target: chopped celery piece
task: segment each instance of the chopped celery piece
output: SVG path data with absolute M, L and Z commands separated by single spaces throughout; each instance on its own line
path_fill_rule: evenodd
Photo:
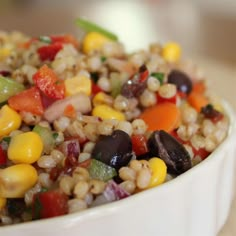
M 119 95 L 121 91 L 122 84 L 119 78 L 113 77 L 112 76 L 110 80 L 111 84 L 111 94 L 114 99 L 117 95 Z
M 107 165 L 102 162 L 95 159 L 92 159 L 88 169 L 89 173 L 92 178 L 101 180 L 106 182 L 107 181 L 111 179 L 117 175 L 117 174 L 116 170 L 112 167 Z
M 82 29 L 87 32 L 93 32 L 91 31 L 97 32 L 102 34 L 108 38 L 114 41 L 118 41 L 118 37 L 116 35 L 109 31 L 95 24 L 94 23 L 84 19 L 79 18 L 77 19 L 76 20 L 76 24 Z
M 3 77 L 0 77 L 0 103 L 7 101 L 10 97 L 24 90 L 24 85 L 11 79 Z
M 33 129 L 33 131 L 39 134 L 43 142 L 44 146 L 44 152 L 46 153 L 50 153 L 54 147 L 55 145 L 55 140 L 53 136 L 53 134 L 51 130 L 49 128 L 38 125 L 36 125 Z

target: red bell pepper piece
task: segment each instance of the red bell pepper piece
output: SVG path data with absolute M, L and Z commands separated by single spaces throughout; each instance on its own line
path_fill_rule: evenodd
M 61 43 L 54 43 L 52 44 L 43 46 L 39 48 L 38 49 L 37 51 L 39 55 L 41 60 L 44 61 L 46 60 L 53 61 L 56 55 L 63 47 Z
M 30 112 L 33 114 L 40 115 L 44 114 L 42 113 L 44 112 L 42 103 L 39 89 L 35 87 L 32 87 L 32 88 L 25 90 L 9 98 L 8 101 L 9 106 L 15 110 L 20 111 Z
M 6 154 L 2 148 L 0 144 L 0 166 L 1 166 L 5 165 L 7 161 L 7 157 Z
M 194 156 L 199 156 L 203 161 L 208 155 L 209 157 L 210 152 L 206 151 L 205 148 L 201 148 L 197 149 L 192 146 L 192 151 L 193 149 Z
M 157 102 L 159 103 L 168 102 L 176 104 L 177 102 L 177 94 L 176 94 L 170 98 L 163 98 L 163 97 L 159 95 L 159 94 L 158 92 L 156 96 L 157 98 Z
M 132 135 L 131 139 L 132 143 L 132 146 L 133 150 L 137 156 L 142 155 L 148 152 L 147 141 L 146 137 L 145 136 L 141 134 L 136 134 L 138 135 Z
M 98 93 L 103 91 L 101 88 L 92 81 L 92 95 L 96 95 Z
M 140 83 L 144 82 L 148 79 L 149 73 L 149 72 L 146 66 L 144 65 L 140 67 L 139 72 L 139 81 Z
M 49 190 L 51 191 L 42 192 L 35 194 L 33 198 L 32 209 L 32 213 L 33 219 L 49 218 L 66 214 L 68 213 L 68 204 L 67 206 L 68 200 L 68 196 L 62 192 L 58 190 Z
M 52 42 L 53 43 L 57 43 L 70 44 L 74 45 L 75 48 L 78 48 L 79 44 L 78 40 L 73 36 L 69 34 L 65 34 L 67 35 L 53 35 L 50 37 Z
M 63 81 L 59 80 L 57 76 L 52 69 L 51 69 L 46 65 L 44 65 L 34 74 L 33 79 L 36 85 L 39 89 L 41 91 L 47 96 L 50 98 L 59 99 L 63 99 L 64 97 L 65 91 L 65 87 Z

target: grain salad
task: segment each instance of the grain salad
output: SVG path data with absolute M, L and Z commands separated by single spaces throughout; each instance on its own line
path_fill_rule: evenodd
M 31 37 L 19 32 L 0 32 L 0 222 L 1 226 L 34 220 L 53 217 L 81 211 L 93 207 L 122 199 L 162 184 L 182 174 L 201 162 L 211 154 L 227 136 L 229 121 L 220 100 L 209 93 L 206 88 L 205 79 L 194 65 L 181 58 L 181 48 L 176 42 L 169 42 L 164 44 L 154 43 L 144 50 L 128 53 L 116 35 L 86 20 L 78 19 L 77 24 L 84 32 L 84 37 L 78 38 L 70 34 Z

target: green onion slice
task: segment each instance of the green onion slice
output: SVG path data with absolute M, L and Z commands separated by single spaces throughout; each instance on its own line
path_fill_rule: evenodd
M 80 27 L 82 29 L 87 32 L 97 32 L 102 34 L 108 38 L 114 41 L 118 41 L 118 37 L 116 35 L 109 31 L 95 24 L 94 23 L 84 19 L 79 18 L 77 19 L 76 20 L 76 25 Z

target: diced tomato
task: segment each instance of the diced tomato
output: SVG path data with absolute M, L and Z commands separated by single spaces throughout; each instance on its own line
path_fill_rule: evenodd
M 60 43 L 66 43 L 74 45 L 75 48 L 78 48 L 79 44 L 78 40 L 73 36 L 69 34 L 65 34 L 67 35 L 57 35 L 59 36 L 55 35 L 51 36 L 51 39 L 53 43 L 59 42 Z
M 131 139 L 132 143 L 132 146 L 133 150 L 137 156 L 142 155 L 148 152 L 147 141 L 146 137 L 145 136 L 141 134 L 136 134 L 138 135 L 132 135 Z
M 54 43 L 52 44 L 43 46 L 39 48 L 38 49 L 37 51 L 39 55 L 41 60 L 44 61 L 46 60 L 53 61 L 56 55 L 63 47 L 61 43 Z
M 35 87 L 32 87 L 32 88 L 25 90 L 9 98 L 8 101 L 9 106 L 15 110 L 20 111 L 30 112 L 33 114 L 38 115 L 42 115 L 43 113 L 44 112 L 42 103 L 39 89 Z
M 65 194 L 58 190 L 49 190 L 51 191 L 42 192 L 35 194 L 33 198 L 32 209 L 32 213 L 33 219 L 49 218 L 66 214 L 68 213 L 68 196 Z
M 0 144 L 0 166 L 4 166 L 6 164 L 7 160 L 7 156 L 3 149 L 2 148 Z
M 46 65 L 44 65 L 34 74 L 33 79 L 37 87 L 47 96 L 51 98 L 58 99 L 62 99 L 64 98 L 65 90 L 65 86 L 63 82 L 64 81 L 60 81 L 57 76 L 52 69 L 51 69 Z

